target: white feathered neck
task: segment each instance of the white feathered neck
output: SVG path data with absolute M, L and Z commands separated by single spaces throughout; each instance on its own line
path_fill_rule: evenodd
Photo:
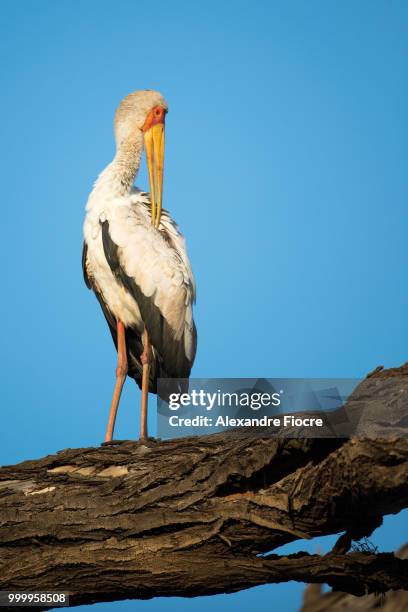
M 139 170 L 144 145 L 143 134 L 140 130 L 136 129 L 132 135 L 121 143 L 112 162 L 101 172 L 94 185 L 91 197 L 117 197 L 124 196 L 131 191 L 135 178 Z

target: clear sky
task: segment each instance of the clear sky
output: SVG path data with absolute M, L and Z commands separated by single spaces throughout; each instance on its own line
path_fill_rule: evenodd
M 185 232 L 198 286 L 197 319 L 199 346 L 193 374 L 197 377 L 360 377 L 379 364 L 395 367 L 408 359 L 407 220 L 408 4 L 402 0 L 224 1 L 3 0 L 1 6 L 2 260 L 2 366 L 2 427 L 0 433 L 0 463 L 10 463 L 71 447 L 95 445 L 102 441 L 114 379 L 115 353 L 107 327 L 94 297 L 84 286 L 80 267 L 84 206 L 95 177 L 113 156 L 112 120 L 115 107 L 124 95 L 139 88 L 157 88 L 168 99 L 164 202 Z M 303 585 L 292 584 L 182 602 L 185 610 L 241 610 L 264 603 L 283 612 L 297 610 Z M 117 438 L 137 437 L 139 391 L 128 381 L 118 419 Z M 373 538 L 383 549 L 395 548 L 406 539 L 407 513 L 388 520 Z M 181 600 L 154 600 L 147 602 L 101 605 L 94 610 L 137 610 L 149 612 L 178 609 Z M 151 401 L 151 432 L 155 429 L 155 406 Z M 147 189 L 145 169 L 138 183 Z M 324 551 L 333 539 L 319 543 Z

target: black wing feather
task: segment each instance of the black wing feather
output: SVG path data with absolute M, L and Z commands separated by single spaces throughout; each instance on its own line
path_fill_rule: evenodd
M 133 297 L 139 306 L 143 321 L 148 331 L 151 342 L 155 350 L 158 369 L 157 375 L 166 378 L 189 378 L 192 362 L 187 359 L 184 348 L 184 336 L 179 340 L 175 340 L 173 331 L 170 327 L 152 298 L 144 295 L 134 278 L 128 276 L 121 265 L 118 252 L 118 247 L 113 241 L 109 232 L 109 221 L 101 222 L 103 247 L 107 261 L 117 281 L 125 287 Z M 193 332 L 195 337 L 196 333 L 194 325 Z
M 127 328 L 125 331 L 126 335 L 126 340 L 128 363 L 129 368 L 128 373 L 130 377 L 134 378 L 140 387 L 142 383 L 142 365 L 140 361 L 140 356 L 143 351 L 143 346 L 140 336 L 132 329 Z M 116 320 L 107 305 L 102 294 L 89 275 L 87 269 L 87 255 L 88 247 L 84 240 L 82 255 L 82 265 L 85 284 L 90 289 L 92 289 L 101 307 L 103 313 L 108 324 L 113 341 L 117 350 L 117 325 Z M 155 380 L 157 368 L 155 363 L 152 363 L 149 389 L 152 392 L 156 393 L 156 384 Z
M 87 270 L 86 262 L 87 256 L 88 247 L 86 242 L 84 240 L 83 244 L 82 255 L 82 266 L 84 281 L 88 289 L 92 289 L 92 283 L 89 277 Z

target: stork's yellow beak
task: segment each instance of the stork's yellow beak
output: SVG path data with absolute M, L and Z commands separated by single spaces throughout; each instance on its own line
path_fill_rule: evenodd
M 159 228 L 162 208 L 163 180 L 164 156 L 164 146 L 165 140 L 164 127 L 166 110 L 162 106 L 157 106 L 151 110 L 147 117 L 143 128 L 147 161 L 149 175 L 151 196 L 151 212 L 152 224 L 157 228 Z

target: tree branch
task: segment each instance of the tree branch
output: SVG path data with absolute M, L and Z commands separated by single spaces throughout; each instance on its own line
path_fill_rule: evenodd
M 379 609 L 383 612 L 394 612 L 408 609 L 408 591 L 398 590 L 389 591 L 386 593 L 372 593 L 362 597 L 356 597 L 348 593 L 334 591 L 323 593 L 320 584 L 309 584 L 305 590 L 301 612 L 371 612 Z M 408 545 L 406 545 L 395 555 L 399 558 L 404 559 L 408 559 Z
M 235 591 L 255 585 L 293 580 L 329 584 L 335 589 L 355 594 L 408 588 L 408 562 L 390 554 L 346 553 L 351 540 L 370 535 L 386 514 L 395 513 L 408 506 L 408 441 L 401 437 L 403 419 L 395 411 L 396 402 L 406 408 L 408 389 L 408 366 L 375 373 L 363 383 L 349 404 L 355 415 L 364 404 L 364 414 L 375 415 L 379 402 L 390 411 L 386 438 L 320 439 L 273 438 L 267 430 L 259 434 L 230 432 L 209 436 L 143 443 L 126 441 L 94 448 L 64 450 L 58 454 L 0 469 L 0 590 L 59 590 L 71 593 L 71 605 L 122 599 L 177 595 L 192 596 Z M 301 553 L 285 557 L 265 553 L 293 540 L 343 532 L 347 533 L 332 553 L 323 556 Z M 372 431 L 385 424 L 373 418 Z

